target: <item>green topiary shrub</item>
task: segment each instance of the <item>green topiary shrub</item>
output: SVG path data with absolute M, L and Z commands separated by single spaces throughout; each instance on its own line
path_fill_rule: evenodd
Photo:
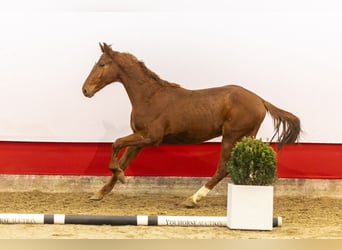
M 227 164 L 229 174 L 233 183 L 239 185 L 271 185 L 275 182 L 276 178 L 276 154 L 274 150 L 270 147 L 268 143 L 265 143 L 260 140 L 250 137 L 244 137 L 241 141 L 237 142 L 232 151 L 230 160 Z

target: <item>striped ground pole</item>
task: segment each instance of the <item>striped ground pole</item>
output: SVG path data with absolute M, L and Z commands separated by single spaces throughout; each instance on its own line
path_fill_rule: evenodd
M 77 215 L 55 214 L 20 214 L 6 213 L 4 214 L 0 214 L 0 224 L 72 224 L 95 225 L 103 225 L 122 226 L 126 225 L 143 226 L 169 226 L 198 227 L 227 227 L 227 216 L 152 216 L 143 215 L 133 216 L 120 216 L 98 215 Z M 273 217 L 273 227 L 280 227 L 282 224 L 282 217 Z

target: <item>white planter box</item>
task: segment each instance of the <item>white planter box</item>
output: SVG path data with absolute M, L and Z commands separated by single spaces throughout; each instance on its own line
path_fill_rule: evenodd
M 231 229 L 260 230 L 273 230 L 273 186 L 263 186 L 241 185 L 236 185 L 229 183 L 228 186 L 228 196 L 227 200 L 228 216 L 227 214 L 228 219 L 227 226 Z

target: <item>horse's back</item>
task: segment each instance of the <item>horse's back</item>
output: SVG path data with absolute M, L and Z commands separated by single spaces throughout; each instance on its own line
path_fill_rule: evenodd
M 247 90 L 242 87 L 235 85 L 228 85 L 224 86 L 198 90 L 174 89 L 177 93 L 175 98 L 177 101 L 170 105 L 168 109 L 163 111 L 163 115 L 164 121 L 167 125 L 166 134 L 164 139 L 164 143 L 176 143 L 199 142 L 211 139 L 221 135 L 224 124 L 228 122 L 235 128 L 248 126 L 252 123 L 262 121 L 266 111 L 262 104 L 262 99 L 252 92 Z
M 197 90 L 200 97 L 201 96 L 207 96 L 209 102 L 209 98 L 214 102 L 219 102 L 227 108 L 234 109 L 243 108 L 250 111 L 258 111 L 258 109 L 263 112 L 265 109 L 263 102 L 263 99 L 253 92 L 241 86 L 232 84 L 230 85 L 226 85 L 224 86 Z
M 217 107 L 221 115 L 220 120 L 224 123 L 228 121 L 235 127 L 241 127 L 248 126 L 248 124 L 258 124 L 262 122 L 266 114 L 266 110 L 263 99 L 253 92 L 241 86 L 237 85 L 225 85 L 225 86 L 207 89 L 199 90 L 200 94 L 211 96 L 210 100 L 214 103 L 217 103 Z

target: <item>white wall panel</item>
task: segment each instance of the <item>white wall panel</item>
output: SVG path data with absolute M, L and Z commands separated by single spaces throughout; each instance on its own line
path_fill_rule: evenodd
M 301 118 L 304 132 L 301 142 L 342 143 L 342 134 L 340 127 L 342 120 L 339 110 L 341 106 L 342 58 L 342 16 L 336 6 L 320 9 L 317 4 L 311 9 L 305 9 L 302 5 L 297 9 L 287 7 L 282 10 L 279 6 L 257 10 L 237 6 L 219 11 L 208 10 L 191 11 L 190 3 L 184 11 L 145 11 L 107 12 L 85 12 L 67 6 L 65 1 L 60 1 L 62 10 L 68 7 L 70 11 L 51 11 L 47 9 L 36 11 L 31 9 L 15 11 L 11 8 L 0 12 L 0 140 L 39 141 L 111 141 L 130 132 L 129 123 L 130 104 L 122 86 L 116 83 L 107 87 L 90 99 L 83 97 L 81 87 L 91 68 L 100 55 L 99 42 L 113 43 L 113 49 L 132 53 L 145 62 L 148 67 L 165 79 L 191 89 L 205 88 L 233 83 L 241 85 L 253 91 L 274 104 L 296 114 Z M 268 117 L 257 136 L 267 139 L 273 135 L 272 123 Z

